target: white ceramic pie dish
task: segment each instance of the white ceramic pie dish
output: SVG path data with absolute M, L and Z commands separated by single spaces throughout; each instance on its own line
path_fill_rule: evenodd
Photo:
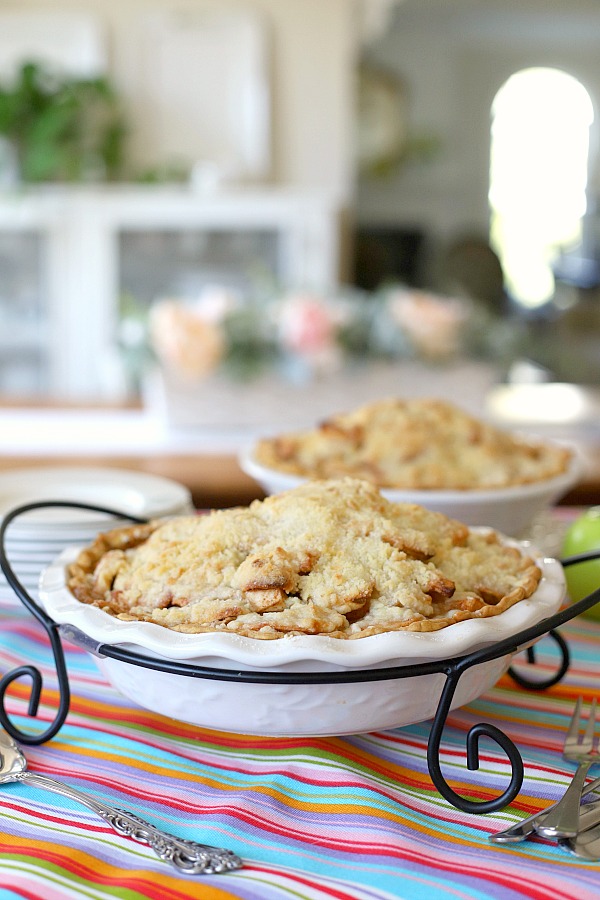
M 536 515 L 552 506 L 576 484 L 580 476 L 581 466 L 578 456 L 574 453 L 567 471 L 555 477 L 524 485 L 490 490 L 420 490 L 380 488 L 380 493 L 392 502 L 415 503 L 458 520 L 470 526 L 488 526 L 504 534 L 518 536 L 530 525 Z M 241 469 L 256 481 L 268 495 L 296 488 L 308 479 L 265 466 L 255 460 L 252 447 L 244 449 L 238 458 Z
M 433 633 L 393 632 L 348 641 L 322 636 L 292 636 L 264 641 L 233 634 L 181 634 L 151 623 L 122 622 L 94 607 L 79 603 L 65 586 L 66 567 L 81 549 L 72 546 L 41 574 L 39 595 L 42 605 L 55 622 L 76 628 L 96 644 L 109 644 L 149 656 L 217 669 L 253 672 L 330 672 L 367 671 L 374 668 L 405 666 L 463 656 L 514 635 L 557 613 L 566 595 L 563 567 L 557 560 L 542 557 L 528 545 L 518 544 L 535 558 L 544 575 L 535 593 L 497 616 L 460 622 Z M 107 679 L 120 693 L 149 710 L 208 729 L 269 736 L 336 735 L 391 729 L 434 717 L 445 678 L 443 674 L 420 675 L 386 680 L 315 684 L 255 683 L 209 679 L 163 672 L 103 656 L 97 660 Z M 461 675 L 452 708 L 468 703 L 493 686 L 510 664 L 513 652 L 469 668 Z

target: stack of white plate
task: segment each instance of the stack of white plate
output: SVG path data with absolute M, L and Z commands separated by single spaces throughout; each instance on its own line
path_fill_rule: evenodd
M 5 535 L 6 556 L 17 577 L 36 601 L 40 572 L 68 546 L 91 543 L 98 533 L 129 522 L 128 515 L 146 519 L 193 513 L 192 497 L 186 487 L 168 479 L 134 471 L 109 468 L 69 467 L 49 467 L 9 470 L 0 475 L 0 519 L 19 506 L 42 501 L 75 501 L 112 509 L 121 515 L 112 516 L 92 510 L 48 506 L 21 514 L 8 524 Z M 0 602 L 20 602 L 0 571 Z

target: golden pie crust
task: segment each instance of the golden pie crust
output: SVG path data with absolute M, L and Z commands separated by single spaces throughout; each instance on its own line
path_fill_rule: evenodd
M 367 479 L 380 487 L 435 490 L 464 490 L 493 489 L 523 485 L 547 479 L 566 472 L 572 457 L 571 451 L 558 445 L 528 442 L 471 416 L 452 404 L 434 399 L 400 399 L 390 398 L 363 406 L 351 412 L 335 415 L 311 430 L 265 438 L 257 443 L 253 456 L 259 464 L 288 474 L 319 479 L 348 476 Z
M 241 507 L 121 528 L 100 535 L 68 569 L 68 588 L 80 602 L 94 605 L 123 621 L 146 621 L 186 633 L 226 632 L 264 640 L 303 634 L 353 639 L 395 630 L 432 632 L 467 619 L 495 616 L 535 592 L 542 574 L 534 560 L 491 530 L 476 531 L 457 521 L 417 505 L 388 502 L 370 482 L 349 478 L 307 482 L 296 489 Z

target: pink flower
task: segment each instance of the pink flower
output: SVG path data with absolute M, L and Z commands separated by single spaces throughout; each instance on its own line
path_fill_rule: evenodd
M 197 309 L 187 307 L 177 300 L 164 300 L 157 303 L 152 307 L 150 317 L 150 340 L 153 348 L 162 364 L 173 372 L 187 380 L 194 380 L 204 377 L 216 368 L 223 356 L 225 348 L 223 336 L 217 325 L 202 316 Z
M 298 294 L 292 296 L 285 300 L 281 310 L 280 325 L 280 332 L 283 345 L 292 351 L 302 354 L 310 355 L 330 348 L 335 342 L 336 321 L 332 312 L 323 301 L 314 296 Z
M 285 299 L 280 311 L 279 325 L 280 339 L 283 347 L 303 360 L 312 372 L 331 372 L 341 366 L 341 351 L 336 342 L 336 333 L 339 323 L 339 313 L 330 303 L 310 294 L 294 294 Z

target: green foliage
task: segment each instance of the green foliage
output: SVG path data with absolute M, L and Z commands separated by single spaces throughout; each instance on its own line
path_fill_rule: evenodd
M 126 128 L 119 100 L 108 80 L 102 77 L 87 79 L 70 78 L 54 74 L 35 62 L 27 62 L 22 66 L 15 83 L 0 85 L 0 134 L 12 142 L 17 152 L 21 178 L 26 182 L 76 182 L 94 180 L 114 180 L 119 177 L 123 163 L 123 150 Z
M 135 181 L 140 184 L 152 185 L 170 183 L 186 183 L 189 178 L 189 166 L 181 165 L 174 163 L 165 163 L 142 171 L 135 176 Z
M 247 306 L 231 311 L 224 320 L 223 327 L 227 346 L 225 368 L 230 377 L 240 381 L 256 377 L 274 363 L 278 357 L 278 347 L 276 338 L 269 327 L 264 310 L 250 302 Z

